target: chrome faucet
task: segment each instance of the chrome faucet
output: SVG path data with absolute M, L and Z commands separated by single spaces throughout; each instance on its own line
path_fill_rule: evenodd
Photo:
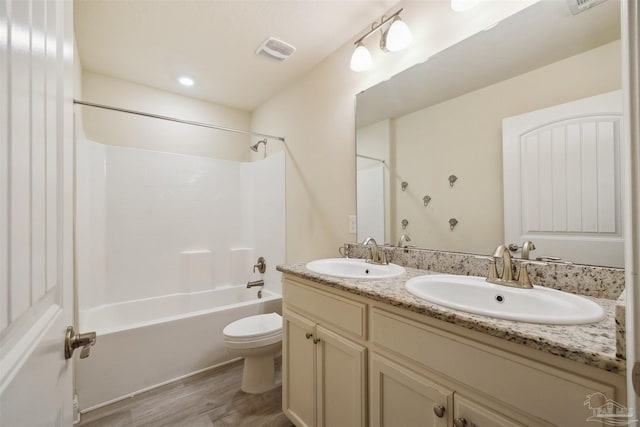
M 371 244 L 370 249 L 370 257 L 366 259 L 366 262 L 376 264 L 386 265 L 388 262 L 385 252 L 379 248 L 374 238 L 368 237 L 362 242 L 365 247 Z
M 533 242 L 528 240 L 524 242 L 522 246 L 518 246 L 518 244 L 514 243 L 509 244 L 508 249 L 512 252 L 516 252 L 521 249 L 521 259 L 526 260 L 530 259 L 529 258 L 530 251 L 532 251 L 536 249 L 534 244 L 533 243 Z
M 490 283 L 521 288 L 533 288 L 527 269 L 528 265 L 547 265 L 547 263 L 525 259 L 517 260 L 519 259 L 512 260 L 510 252 L 510 248 L 508 248 L 503 245 L 498 245 L 492 257 L 476 257 L 489 260 L 489 270 L 487 276 L 486 281 Z M 496 260 L 502 258 L 503 264 L 502 275 L 499 277 L 496 266 Z M 514 276 L 514 268 L 513 261 L 517 261 L 519 267 L 517 272 Z M 524 246 L 529 250 L 533 250 L 531 242 L 525 242 Z
M 503 245 L 499 245 L 494 252 L 493 257 L 496 258 L 502 258 L 503 264 L 502 275 L 500 276 L 501 280 L 506 282 L 513 281 L 513 267 L 512 260 L 510 252 L 507 247 Z
M 411 240 L 410 236 L 406 234 L 402 234 L 400 237 L 398 244 L 398 248 L 403 248 L 407 247 L 407 242 L 410 242 Z
M 264 280 L 260 279 L 261 280 L 249 281 L 246 286 L 248 288 L 250 288 L 258 286 L 264 286 Z
M 535 250 L 535 245 L 530 241 L 525 241 L 522 246 L 522 249 L 521 258 L 527 260 L 529 259 L 529 252 Z
M 510 250 L 504 245 L 499 245 L 494 252 L 493 256 L 489 260 L 490 263 L 489 270 L 486 281 L 490 283 L 521 288 L 531 288 L 533 287 L 529 279 L 528 273 L 526 268 L 527 264 L 533 262 L 527 261 L 521 263 L 517 276 L 514 279 L 513 265 Z M 502 258 L 503 263 L 502 274 L 498 276 L 496 265 L 496 259 Z

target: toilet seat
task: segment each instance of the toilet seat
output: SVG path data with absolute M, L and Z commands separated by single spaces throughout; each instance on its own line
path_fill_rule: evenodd
M 233 322 L 224 327 L 223 334 L 228 347 L 238 349 L 266 346 L 280 342 L 282 338 L 282 317 L 277 313 L 270 313 L 246 317 Z

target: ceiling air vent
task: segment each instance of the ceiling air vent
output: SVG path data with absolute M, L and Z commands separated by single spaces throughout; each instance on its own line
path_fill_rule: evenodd
M 289 56 L 295 52 L 296 48 L 289 44 L 273 37 L 268 37 L 257 49 L 255 54 L 264 55 L 282 62 L 283 61 L 290 57 Z
M 571 11 L 571 13 L 575 15 L 584 11 L 598 4 L 602 3 L 607 0 L 567 0 L 567 3 Z

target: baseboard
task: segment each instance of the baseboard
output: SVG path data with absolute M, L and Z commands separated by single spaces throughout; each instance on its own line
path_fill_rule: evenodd
M 218 369 L 244 359 L 240 357 L 240 358 L 236 358 L 202 369 L 162 382 L 116 398 L 81 410 L 78 412 L 82 415 L 92 411 L 138 395 L 169 384 L 178 381 L 210 371 Z

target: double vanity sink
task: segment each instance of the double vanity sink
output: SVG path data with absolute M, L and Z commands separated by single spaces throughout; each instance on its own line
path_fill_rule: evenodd
M 615 298 L 589 292 L 599 271 L 577 274 L 577 267 L 554 264 L 532 270 L 531 275 L 541 285 L 519 289 L 522 263 L 517 275 L 498 275 L 491 258 L 487 263 L 470 254 L 420 252 L 407 254 L 404 249 L 384 249 L 389 256 L 405 265 L 374 263 L 354 258 L 335 258 L 277 267 L 283 274 L 283 406 L 285 414 L 297 425 L 318 425 L 316 413 L 332 420 L 332 425 L 424 425 L 443 426 L 480 424 L 510 426 L 588 426 L 591 410 L 583 404 L 590 395 L 599 393 L 616 402 L 626 402 L 625 361 L 616 356 Z M 584 291 L 577 294 L 555 290 L 559 280 L 563 283 L 557 288 Z M 502 281 L 509 285 L 490 283 L 480 276 L 487 271 L 491 281 Z M 356 248 L 355 255 L 372 256 L 370 251 Z M 425 266 L 421 270 L 408 265 Z
M 603 308 L 594 302 L 581 296 L 540 286 L 525 289 L 489 283 L 483 277 L 442 274 L 428 274 L 411 278 L 405 281 L 404 287 L 410 293 L 421 300 L 456 310 L 495 318 L 541 324 L 562 325 L 576 325 L 600 322 L 606 316 Z M 384 265 L 373 264 L 361 259 L 341 258 L 315 260 L 306 264 L 306 268 L 314 273 L 341 278 L 370 280 L 375 279 L 398 278 L 407 271 L 401 266 L 391 263 Z

